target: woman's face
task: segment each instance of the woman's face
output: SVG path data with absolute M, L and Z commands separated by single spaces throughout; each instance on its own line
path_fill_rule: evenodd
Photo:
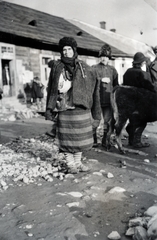
M 72 48 L 73 47 L 68 46 L 64 46 L 63 49 L 63 56 L 65 57 L 72 58 L 74 54 L 74 52 Z

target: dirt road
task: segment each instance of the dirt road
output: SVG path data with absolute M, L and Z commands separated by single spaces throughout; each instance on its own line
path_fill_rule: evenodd
M 6 190 L 1 190 L 0 195 L 0 240 L 25 240 L 29 239 L 36 240 L 51 240 L 55 239 L 60 240 L 86 240 L 84 239 L 92 240 L 96 239 L 101 240 L 108 240 L 107 236 L 113 231 L 117 231 L 121 236 L 122 240 L 130 239 L 125 236 L 126 229 L 128 228 L 128 222 L 131 217 L 140 215 L 150 206 L 157 202 L 157 159 L 155 156 L 157 153 L 156 147 L 157 141 L 157 124 L 149 124 L 144 133 L 148 137 L 147 141 L 151 143 L 151 147 L 141 150 L 149 155 L 140 155 L 133 153 L 128 153 L 125 155 L 121 155 L 116 148 L 112 148 L 110 152 L 105 152 L 102 148 L 94 149 L 84 155 L 87 157 L 84 164 L 88 164 L 91 170 L 89 173 L 81 173 L 74 175 L 70 175 L 62 181 L 56 178 L 51 182 L 40 179 L 34 183 L 28 185 L 23 183 L 14 184 Z M 51 123 L 41 118 L 43 117 L 21 121 L 11 122 L 0 122 L 0 129 L 1 135 L 0 144 L 3 144 L 18 136 L 29 138 L 42 134 L 51 129 Z M 123 160 L 127 163 L 125 169 L 120 165 Z M 109 191 L 118 186 L 113 193 Z M 127 140 L 122 141 L 127 147 Z M 108 173 L 111 173 L 111 178 L 108 177 Z M 146 159 L 150 161 L 143 161 Z

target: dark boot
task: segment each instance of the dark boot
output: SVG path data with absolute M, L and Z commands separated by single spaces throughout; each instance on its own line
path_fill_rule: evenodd
M 105 131 L 103 135 L 102 142 L 102 147 L 104 147 L 106 151 L 110 151 L 109 150 L 111 147 L 110 138 L 107 132 Z
M 52 126 L 52 128 L 50 132 L 46 132 L 46 135 L 51 136 L 49 137 L 55 138 L 56 137 L 57 127 L 57 120 L 56 119 L 51 123 L 53 123 Z
M 50 131 L 51 132 L 46 132 L 46 135 L 51 136 L 49 137 L 55 138 L 56 136 L 56 132 Z
M 135 148 L 143 148 L 148 147 L 151 145 L 148 143 L 142 143 L 141 141 L 141 137 L 134 137 L 134 141 L 133 146 Z
M 146 124 L 136 129 L 134 137 L 133 146 L 135 148 L 143 148 L 148 147 L 151 145 L 148 143 L 142 143 L 141 140 L 142 133 L 146 125 Z
M 93 138 L 94 142 L 93 147 L 97 147 L 98 146 L 97 139 L 97 134 L 95 133 L 93 133 Z
M 136 143 L 134 146 L 134 148 L 145 148 L 150 146 L 150 144 L 149 143 L 145 143 L 139 142 L 141 143 Z
M 104 131 L 102 141 L 102 146 L 106 148 L 107 150 L 107 131 Z

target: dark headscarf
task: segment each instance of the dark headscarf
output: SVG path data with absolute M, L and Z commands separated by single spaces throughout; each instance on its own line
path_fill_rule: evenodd
M 61 60 L 64 64 L 65 65 L 65 69 L 73 76 L 75 67 L 76 67 L 78 54 L 77 51 L 77 43 L 75 39 L 71 37 L 63 37 L 61 40 L 60 38 L 59 45 L 61 56 Z M 63 49 L 65 46 L 69 46 L 73 49 L 74 53 L 73 57 L 72 58 L 64 57 L 63 53 Z

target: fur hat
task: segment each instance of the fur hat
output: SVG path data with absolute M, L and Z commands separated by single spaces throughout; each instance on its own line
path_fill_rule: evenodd
M 99 56 L 98 54 L 99 57 L 105 56 L 109 58 L 110 60 L 111 58 L 111 49 L 109 45 L 108 44 L 104 44 L 101 48 L 99 52 Z
M 147 59 L 142 52 L 138 52 L 134 55 L 133 60 L 133 64 L 139 64 L 147 60 Z
M 62 51 L 64 46 L 70 46 L 74 49 L 77 49 L 77 43 L 75 39 L 71 37 L 62 37 L 64 38 L 60 39 L 59 43 L 60 51 Z

